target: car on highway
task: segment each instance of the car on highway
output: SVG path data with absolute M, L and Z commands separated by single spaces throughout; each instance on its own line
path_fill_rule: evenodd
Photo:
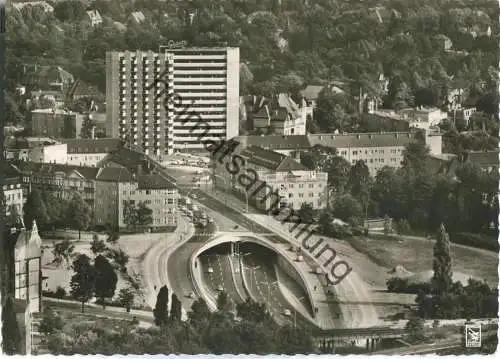
M 296 258 L 297 263 L 298 262 L 302 262 L 303 260 L 303 256 L 302 255 L 298 255 Z
M 222 285 L 218 285 L 220 286 L 217 286 L 217 291 L 221 291 L 220 292 L 224 291 L 224 287 L 223 289 Z
M 198 198 L 196 194 L 194 193 L 190 196 L 194 199 L 197 199 Z
M 208 273 L 213 273 L 214 271 L 212 267 L 208 267 L 208 271 L 207 269 Z
M 212 218 L 208 218 L 208 223 L 214 223 L 214 220 Z
M 195 294 L 192 292 L 191 291 L 188 295 L 189 298 L 194 299 L 195 298 Z
M 289 309 L 285 309 L 283 313 L 283 315 L 287 316 L 291 316 L 291 311 Z
M 321 267 L 316 267 L 315 272 L 315 273 L 319 275 L 323 273 L 323 269 L 322 271 Z

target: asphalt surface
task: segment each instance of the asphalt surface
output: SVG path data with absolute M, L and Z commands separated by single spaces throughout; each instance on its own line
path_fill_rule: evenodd
M 298 326 L 305 326 L 309 327 L 312 325 L 303 316 L 292 307 L 287 299 L 283 295 L 278 286 L 276 277 L 272 263 L 261 257 L 255 254 L 248 254 L 241 257 L 242 259 L 246 281 L 248 285 L 248 289 L 257 302 L 264 303 L 274 318 L 278 323 L 287 323 L 293 325 L 294 323 Z M 285 310 L 289 311 L 291 315 L 285 315 Z
M 221 287 L 227 294 L 229 299 L 235 304 L 243 302 L 244 299 L 240 297 L 235 284 L 235 280 L 230 263 L 229 255 L 222 255 L 215 254 L 211 255 L 202 255 L 199 257 L 202 264 L 203 273 L 203 277 L 211 294 L 217 299 L 219 292 L 218 288 Z M 213 270 L 211 273 L 207 270 L 210 268 Z

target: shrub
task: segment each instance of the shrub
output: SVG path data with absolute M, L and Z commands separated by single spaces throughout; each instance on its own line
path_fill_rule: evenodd
M 498 241 L 496 237 L 479 234 L 473 233 L 467 233 L 457 233 L 450 235 L 450 241 L 454 243 L 459 244 L 465 245 L 473 247 L 480 248 L 497 252 L 499 251 L 499 246 Z

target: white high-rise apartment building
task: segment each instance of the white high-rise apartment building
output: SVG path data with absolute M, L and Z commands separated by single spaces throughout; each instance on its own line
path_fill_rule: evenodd
M 206 140 L 228 139 L 238 135 L 239 121 L 239 48 L 186 48 L 166 49 L 158 53 L 152 52 L 108 52 L 106 56 L 107 106 L 107 117 L 109 136 L 125 139 L 149 155 L 158 156 L 180 150 L 202 151 Z

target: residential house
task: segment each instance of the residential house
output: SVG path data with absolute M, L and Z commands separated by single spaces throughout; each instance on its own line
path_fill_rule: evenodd
M 282 93 L 271 99 L 267 99 L 263 97 L 253 96 L 248 96 L 243 99 L 245 107 L 246 116 L 242 116 L 252 120 L 254 131 L 264 134 L 270 131 L 274 134 L 287 135 L 297 135 L 306 134 L 306 125 L 307 115 L 312 112 L 312 108 L 308 107 L 305 100 L 302 100 L 301 106 L 294 102 L 290 95 Z
M 59 66 L 49 66 L 34 64 L 27 64 L 23 66 L 22 81 L 21 81 L 23 85 L 29 85 L 33 88 L 43 90 L 48 90 L 64 92 L 73 84 L 75 80 L 73 75 Z
M 297 210 L 304 204 L 310 204 L 316 209 L 325 208 L 328 202 L 328 195 L 327 186 L 328 174 L 310 169 L 286 155 L 254 146 L 246 146 L 234 140 L 227 142 L 226 146 L 235 150 L 222 158 L 216 154 L 213 159 L 214 163 L 214 183 L 217 188 L 233 191 L 246 199 L 249 204 L 262 211 L 267 212 L 273 208 L 277 210 L 285 207 Z M 229 171 L 231 163 L 241 163 L 240 169 L 237 173 Z M 243 176 L 248 178 L 243 182 Z
M 436 108 L 425 108 L 422 107 L 418 108 L 410 108 L 404 109 L 399 112 L 402 120 L 408 121 L 410 128 L 413 128 L 427 130 L 440 124 L 444 120 L 448 117 L 447 113 L 440 110 Z
M 464 128 L 468 128 L 469 126 L 472 115 L 476 112 L 476 108 L 475 107 L 471 107 L 469 108 L 462 108 L 456 109 L 452 111 L 448 114 L 448 116 L 453 122 L 454 123 L 458 125 L 459 124 Z
M 103 21 L 101 16 L 98 10 L 90 10 L 86 12 L 90 22 L 90 25 L 93 27 L 100 25 Z
M 130 18 L 133 21 L 137 24 L 141 24 L 142 22 L 146 20 L 146 18 L 142 11 L 135 11 L 137 12 L 132 12 Z
M 31 131 L 32 136 L 45 136 L 64 139 L 75 138 L 80 138 L 85 115 L 74 112 L 53 108 L 55 109 L 39 109 L 31 111 L 31 122 L 32 126 Z

